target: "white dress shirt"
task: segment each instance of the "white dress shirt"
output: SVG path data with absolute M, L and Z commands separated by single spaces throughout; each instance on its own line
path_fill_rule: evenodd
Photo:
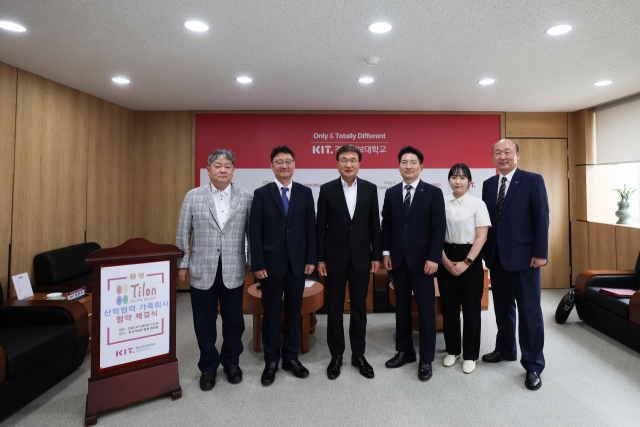
M 293 181 L 292 180 L 286 188 L 289 190 L 286 192 L 286 196 L 290 202 L 291 198 L 291 194 Z M 278 190 L 280 194 L 280 198 L 282 195 L 282 188 L 284 187 L 276 178 L 274 181 L 278 187 Z
M 230 195 L 231 189 L 230 184 L 222 191 L 218 190 L 212 183 L 211 187 L 213 194 L 214 203 L 216 210 L 216 212 L 220 227 L 222 229 L 229 218 L 230 210 Z
M 411 185 L 410 196 L 410 204 L 412 201 L 417 187 L 421 181 L 420 179 L 417 179 L 410 184 L 406 183 L 403 179 L 402 188 L 402 198 L 403 204 L 407 193 L 406 185 Z M 383 251 L 383 256 L 390 255 L 390 251 Z
M 508 179 L 505 183 L 505 197 L 506 197 L 509 187 L 510 184 L 515 173 L 517 169 L 518 168 L 514 168 L 513 170 L 506 175 L 499 174 L 498 180 L 498 184 L 497 197 L 499 197 L 500 188 L 502 179 L 503 175 L 504 176 Z
M 357 196 L 357 176 L 350 188 L 341 176 L 341 181 L 343 189 L 346 202 L 351 219 L 353 219 L 354 212 L 355 212 Z
M 490 217 L 485 203 L 480 199 L 471 195 L 468 192 L 459 198 L 455 198 L 453 194 L 445 197 L 446 229 L 445 242 L 452 244 L 473 244 L 476 238 L 476 228 L 487 226 L 491 227 Z

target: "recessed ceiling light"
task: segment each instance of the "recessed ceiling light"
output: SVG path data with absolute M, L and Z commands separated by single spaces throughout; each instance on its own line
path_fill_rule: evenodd
M 482 85 L 490 85 L 496 82 L 495 81 L 494 79 L 483 79 L 477 82 Z
M 236 80 L 241 83 L 250 83 L 252 82 L 252 78 L 248 77 L 238 77 Z
M 185 27 L 193 31 L 199 32 L 203 32 L 209 30 L 209 26 L 206 24 L 202 22 L 196 21 L 188 21 L 184 23 Z
M 131 81 L 127 79 L 122 77 L 115 77 L 111 79 L 113 80 L 112 81 L 119 84 L 129 84 L 130 82 Z
M 359 82 L 369 84 L 367 83 L 371 83 L 375 80 L 373 78 L 369 77 L 363 77 L 358 79 Z
M 11 31 L 18 32 L 22 32 L 26 31 L 26 28 L 18 24 L 12 22 L 6 21 L 0 21 L 0 28 L 2 28 Z
M 392 27 L 391 25 L 387 23 L 380 22 L 378 23 L 374 23 L 372 24 L 367 28 L 371 31 L 375 33 L 384 33 L 390 31 Z
M 603 81 L 599 81 L 593 84 L 596 86 L 606 86 L 612 84 L 612 81 L 608 80 L 601 80 Z
M 558 25 L 547 29 L 545 32 L 550 35 L 559 35 L 564 34 L 572 30 L 573 27 L 570 25 Z

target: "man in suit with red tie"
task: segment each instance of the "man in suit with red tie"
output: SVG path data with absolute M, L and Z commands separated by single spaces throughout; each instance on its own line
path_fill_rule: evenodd
M 340 177 L 321 186 L 318 202 L 317 225 L 318 255 L 318 273 L 325 277 L 326 293 L 325 303 L 328 310 L 327 341 L 332 357 L 326 373 L 330 380 L 339 377 L 345 346 L 343 321 L 345 290 L 348 281 L 351 312 L 349 334 L 352 354 L 351 364 L 359 368 L 360 374 L 367 378 L 374 378 L 374 370 L 364 357 L 366 341 L 366 301 L 370 276 L 370 272 L 375 273 L 379 267 L 382 256 L 381 251 L 380 218 L 376 185 L 357 177 L 363 153 L 356 146 L 348 144 L 338 148 L 336 155 Z
M 384 364 L 388 368 L 398 368 L 407 363 L 416 361 L 416 355 L 413 347 L 411 306 L 413 292 L 418 309 L 419 327 L 419 347 L 420 359 L 417 378 L 425 382 L 432 377 L 432 363 L 434 359 L 436 331 L 435 318 L 435 298 L 434 275 L 442 258 L 446 228 L 444 197 L 440 188 L 423 182 L 418 177 L 423 168 L 423 154 L 409 145 L 400 150 L 398 157 L 400 172 L 403 178 L 403 182 L 386 190 L 382 214 L 382 237 L 383 263 L 387 270 L 392 271 L 396 297 L 396 346 L 397 354 Z
M 314 203 L 311 189 L 292 181 L 295 165 L 294 152 L 285 145 L 273 148 L 271 155 L 271 168 L 275 175 L 275 181 L 255 190 L 250 215 L 250 229 L 251 251 L 255 275 L 260 280 L 262 293 L 262 302 L 264 310 L 262 332 L 265 366 L 261 379 L 262 385 L 270 385 L 274 381 L 280 359 L 282 358 L 282 368 L 293 373 L 298 378 L 308 377 L 309 371 L 297 360 L 300 347 L 300 318 L 305 281 L 304 275 L 312 273 L 317 262 L 316 251 L 316 236 Z M 279 331 L 280 315 L 284 296 L 284 347 L 280 350 L 280 336 Z
M 543 351 L 544 341 L 544 328 L 540 302 L 541 284 L 540 267 L 547 264 L 548 250 L 549 210 L 546 188 L 542 176 L 518 169 L 517 162 L 520 156 L 519 145 L 511 140 L 505 139 L 495 143 L 492 149 L 494 162 L 499 174 L 486 180 L 483 185 L 482 198 L 488 209 L 492 223 L 482 254 L 491 274 L 494 306 L 498 331 L 494 351 L 483 356 L 483 362 L 496 363 L 504 360 L 515 361 L 517 357 L 515 330 L 516 322 L 516 301 L 519 314 L 519 340 L 521 351 L 521 363 L 526 371 L 525 385 L 530 391 L 541 388 L 541 373 L 545 366 Z

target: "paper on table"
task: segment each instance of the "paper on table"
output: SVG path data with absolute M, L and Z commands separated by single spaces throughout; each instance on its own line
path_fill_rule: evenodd
M 22 300 L 34 296 L 33 290 L 27 273 L 23 273 L 18 275 L 12 276 L 14 287 L 16 291 L 17 299 Z
M 306 280 L 305 283 L 305 288 L 309 288 L 310 287 L 317 282 L 313 281 Z

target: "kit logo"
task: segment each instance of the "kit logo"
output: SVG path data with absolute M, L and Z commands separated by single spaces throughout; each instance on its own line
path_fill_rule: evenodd
M 123 356 L 128 354 L 132 354 L 134 353 L 133 348 L 130 348 L 126 349 L 118 350 L 114 353 L 116 353 L 116 357 Z

